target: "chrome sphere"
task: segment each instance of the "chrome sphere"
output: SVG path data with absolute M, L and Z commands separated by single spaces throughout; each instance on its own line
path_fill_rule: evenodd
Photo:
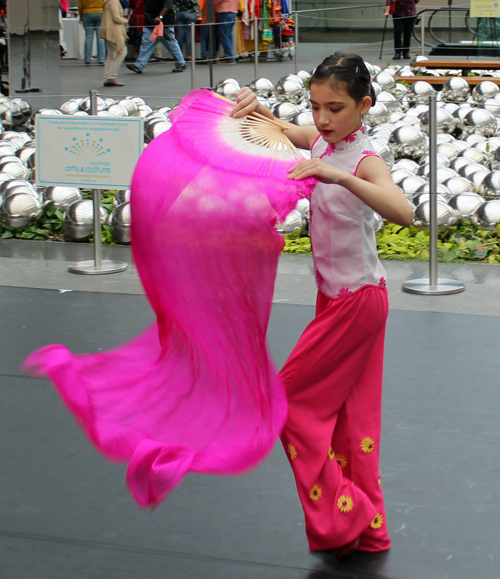
M 412 197 L 419 189 L 421 186 L 426 184 L 426 180 L 424 178 L 417 175 L 412 175 L 403 179 L 399 184 L 399 185 L 406 197 Z
M 443 101 L 460 102 L 465 102 L 470 94 L 470 90 L 469 85 L 465 79 L 461 77 L 452 77 L 445 82 L 442 89 L 441 93 Z
M 107 110 L 98 110 L 97 115 L 99 117 L 113 118 L 114 116 L 112 113 Z M 81 112 L 83 112 L 82 110 Z
M 424 133 L 419 129 L 413 126 L 408 126 L 395 129 L 390 138 L 389 143 L 396 157 L 402 157 L 419 158 L 427 152 L 428 147 L 427 140 Z
M 295 115 L 300 112 L 298 108 L 295 104 L 288 102 L 279 102 L 273 106 L 272 112 L 274 116 L 281 120 L 290 122 Z
M 457 157 L 450 162 L 450 167 L 458 173 L 459 173 L 461 168 L 469 164 L 470 164 L 471 160 L 465 157 Z
M 12 189 L 18 186 L 24 186 L 28 185 L 31 186 L 27 180 L 23 179 L 18 179 L 11 176 L 8 178 L 4 178 L 0 183 L 0 194 L 4 195 L 9 189 Z M 0 173 L 0 177 L 4 175 L 8 176 L 8 174 Z
M 232 79 L 227 79 L 220 82 L 216 85 L 215 92 L 227 98 L 234 100 L 236 100 L 235 94 L 241 89 L 240 84 L 236 80 Z
M 385 123 L 389 121 L 390 114 L 388 109 L 385 104 L 381 103 L 377 101 L 367 112 L 364 117 L 364 121 L 367 125 L 371 127 Z
M 14 156 L 19 149 L 17 145 L 14 143 L 9 142 L 11 141 L 0 141 L 0 158 L 2 158 L 8 156 Z
M 461 193 L 464 193 L 471 190 L 472 186 L 470 181 L 464 177 L 451 177 L 451 179 L 448 179 L 443 183 L 448 189 L 452 195 L 457 195 Z
M 288 214 L 283 222 L 276 224 L 275 229 L 280 233 L 290 233 L 294 231 L 301 230 L 306 224 L 306 220 L 301 212 L 294 209 Z
M 452 133 L 455 129 L 457 125 L 457 120 L 452 115 L 452 114 L 443 108 L 438 108 L 436 112 L 436 128 L 438 133 Z M 425 111 L 420 118 L 422 130 L 428 134 L 429 132 L 429 125 L 430 115 L 429 111 Z
M 430 201 L 430 193 L 428 192 L 418 192 L 412 197 L 412 201 L 415 206 L 417 206 L 422 203 Z M 442 195 L 438 193 L 437 192 L 436 197 L 437 201 L 439 201 L 443 203 L 448 203 L 447 198 L 446 198 Z
M 270 110 L 271 108 L 271 106 L 268 100 L 268 99 L 258 96 L 256 97 L 259 102 L 260 103 L 268 109 Z
M 295 210 L 299 211 L 304 217 L 305 219 L 309 220 L 310 218 L 310 203 L 309 199 L 305 198 L 301 198 L 297 203 Z
M 274 95 L 275 87 L 273 83 L 269 80 L 265 78 L 259 78 L 254 81 L 248 85 L 251 90 L 258 96 L 265 98 L 268 98 Z
M 449 179 L 458 175 L 456 171 L 449 167 L 438 166 L 437 171 L 437 182 L 439 183 L 443 183 L 443 184 Z
M 25 165 L 30 168 L 34 168 L 35 164 L 35 156 L 36 150 L 34 146 L 27 145 L 27 146 L 21 148 L 16 151 L 16 155 L 23 163 Z
M 478 143 L 487 141 L 487 139 L 485 136 L 474 133 L 469 134 L 471 135 L 467 135 L 463 141 L 464 142 L 470 147 L 474 146 Z
M 387 91 L 382 91 L 377 95 L 376 100 L 376 104 L 379 103 L 384 104 L 390 112 L 401 111 L 401 106 L 399 100 L 391 93 Z
M 86 97 L 80 102 L 79 109 L 90 114 L 91 112 L 91 101 L 90 97 Z M 107 106 L 105 101 L 102 97 L 97 97 L 97 110 L 104 110 Z
M 469 134 L 474 132 L 488 137 L 495 135 L 497 128 L 497 124 L 494 116 L 487 110 L 478 108 L 469 111 L 465 116 L 463 123 L 463 129 L 466 134 Z
M 391 149 L 387 144 L 380 140 L 374 139 L 371 142 L 374 149 L 386 163 L 390 170 L 394 164 L 395 158 L 394 160 L 394 155 Z
M 0 171 L 8 173 L 12 175 L 17 179 L 26 179 L 29 173 L 29 169 L 18 159 L 18 162 L 10 161 L 4 161 L 5 157 L 0 159 Z
M 438 227 L 453 226 L 459 219 L 459 213 L 454 210 L 449 204 L 438 200 L 437 203 L 437 223 Z M 415 210 L 415 215 L 414 224 L 420 226 L 430 226 L 430 201 L 425 201 L 418 205 Z
M 483 183 L 487 175 L 489 175 L 489 171 L 485 168 L 482 170 L 478 170 L 468 177 L 473 185 L 474 190 L 481 193 L 484 192 L 484 188 Z
M 488 111 L 496 117 L 500 117 L 500 100 L 488 98 L 488 99 L 484 100 L 481 107 Z
M 460 152 L 460 149 L 452 143 L 441 143 L 437 145 L 437 153 L 447 158 L 449 162 L 450 162 L 458 156 Z
M 77 241 L 87 239 L 91 234 L 93 230 L 93 200 L 79 200 L 68 206 L 63 217 L 63 222 L 65 233 L 72 240 Z M 100 220 L 101 224 L 105 223 L 107 218 L 107 214 L 104 208 L 100 207 Z
M 125 244 L 129 244 L 131 240 L 130 232 L 131 218 L 130 202 L 124 202 L 116 207 L 109 216 L 108 223 L 113 227 L 113 236 L 118 243 Z
M 414 106 L 418 104 L 428 104 L 430 95 L 435 94 L 435 90 L 431 84 L 425 81 L 418 81 L 412 84 L 406 96 L 410 105 Z
M 375 232 L 379 232 L 380 231 L 384 228 L 385 224 L 385 223 L 383 219 L 378 213 L 374 212 L 374 228 Z
M 476 193 L 472 192 L 464 192 L 466 193 L 459 194 L 453 197 L 450 201 L 450 206 L 459 211 L 463 218 L 470 218 L 478 209 L 485 201 L 484 197 Z
M 169 114 L 172 110 L 172 108 L 167 106 L 165 106 L 157 109 L 155 112 L 165 115 L 168 117 Z M 132 115 L 129 111 L 129 114 L 131 114 L 131 116 L 138 116 L 136 115 Z M 121 101 L 120 102 L 121 104 Z
M 109 106 L 108 105 L 107 111 L 111 114 L 116 117 L 128 117 L 129 115 L 128 109 L 123 106 L 120 104 L 113 104 Z
M 152 108 L 149 106 L 145 104 L 139 104 L 138 107 L 138 115 L 136 116 L 146 117 L 151 113 L 153 112 Z
M 372 81 L 372 87 L 376 96 L 382 91 L 382 87 L 377 83 L 378 82 Z
M 437 183 L 436 193 L 443 197 L 447 202 L 452 196 L 448 188 L 442 183 Z M 430 193 L 430 184 L 426 182 L 426 183 L 421 185 L 418 189 L 416 194 L 423 193 Z
M 469 147 L 461 151 L 458 156 L 463 157 L 470 159 L 476 163 L 486 165 L 489 163 L 489 156 L 484 152 L 478 148 L 473 147 Z
M 297 76 L 305 83 L 307 81 L 311 78 L 311 73 L 308 72 L 304 70 L 301 70 L 297 72 Z
M 472 97 L 476 103 L 480 104 L 487 100 L 492 98 L 500 92 L 499 87 L 494 83 L 490 81 L 484 81 L 475 86 L 472 92 Z
M 436 159 L 437 157 L 437 162 L 439 167 L 448 167 L 450 164 L 450 160 L 445 155 L 438 153 L 437 152 Z M 428 166 L 430 162 L 430 156 L 428 155 L 424 155 L 419 161 L 421 166 Z M 427 170 L 425 173 L 420 173 L 423 174 L 428 174 Z
M 478 171 L 484 171 L 485 167 L 483 165 L 470 161 L 469 164 L 465 165 L 459 169 L 458 173 L 463 177 L 470 179 L 473 174 Z
M 391 176 L 394 183 L 394 184 L 399 185 L 406 177 L 410 177 L 414 175 L 412 172 L 407 170 L 403 168 L 396 169 L 395 170 L 393 166 L 393 170 L 391 172 Z
M 40 201 L 33 196 L 27 193 L 19 192 L 8 196 L 3 199 L 0 212 L 0 222 L 8 229 L 15 229 L 23 227 L 27 225 L 41 213 L 42 207 Z
M 292 118 L 291 122 L 298 126 L 314 126 L 315 122 L 314 121 L 313 114 L 309 111 L 303 110 L 298 113 Z
M 79 109 L 81 103 L 83 99 L 81 98 L 74 98 L 67 101 L 61 105 L 60 110 L 63 113 L 67 115 L 74 115 L 80 108 Z
M 37 190 L 33 186 L 32 184 L 27 181 L 21 180 L 14 180 L 12 181 L 5 182 L 2 193 L 4 199 L 13 194 L 18 193 L 23 193 L 28 194 L 34 197 L 40 202 L 40 196 Z
M 53 202 L 56 208 L 65 208 L 73 203 L 82 199 L 82 195 L 80 189 L 75 187 L 57 186 L 52 187 L 47 187 L 43 190 L 42 197 L 44 205 Z
M 396 83 L 394 76 L 384 70 L 375 75 L 373 80 L 381 87 L 383 91 L 394 88 Z
M 411 159 L 404 158 L 397 160 L 393 167 L 393 170 L 398 169 L 404 169 L 411 172 L 411 173 L 416 174 L 418 170 L 419 166 L 417 162 Z
M 306 94 L 306 89 L 301 78 L 294 75 L 288 75 L 276 83 L 275 95 L 278 101 L 293 103 L 298 104 L 303 100 Z
M 113 199 L 113 206 L 116 207 L 122 204 L 130 201 L 131 193 L 132 192 L 128 189 L 126 190 L 118 190 L 115 194 L 115 195 Z
M 484 227 L 491 228 L 495 227 L 500 221 L 500 199 L 496 199 L 488 201 L 479 207 L 471 218 L 474 224 Z
M 131 116 L 138 116 L 139 111 L 137 103 L 136 103 L 129 98 L 125 98 L 118 101 L 117 104 L 122 106 L 128 111 L 128 115 Z
M 29 121 L 32 115 L 32 108 L 30 104 L 26 101 L 22 99 L 18 98 L 14 98 L 11 102 L 16 104 L 19 108 L 22 116 L 19 125 L 22 125 Z
M 146 141 L 148 143 L 154 139 L 161 134 L 167 131 L 172 127 L 172 123 L 168 120 L 153 119 L 145 123 L 145 131 Z
M 494 154 L 490 164 L 491 168 L 495 170 L 500 170 L 500 148 L 497 148 Z

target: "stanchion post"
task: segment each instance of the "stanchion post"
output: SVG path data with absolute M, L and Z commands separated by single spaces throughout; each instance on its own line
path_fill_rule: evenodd
M 102 245 L 101 234 L 100 211 L 100 189 L 93 189 L 93 219 L 94 241 L 94 260 L 87 260 L 78 262 L 69 266 L 68 271 L 72 273 L 94 275 L 116 273 L 121 272 L 126 270 L 129 265 L 125 262 L 102 259 Z M 92 116 L 96 116 L 98 111 L 97 104 L 97 98 L 98 94 L 96 90 L 90 90 L 90 110 Z
M 422 12 L 421 17 L 421 55 L 425 56 L 425 22 L 424 15 Z
M 259 78 L 258 75 L 258 65 L 259 43 L 259 37 L 258 20 L 255 16 L 254 23 L 254 77 L 255 79 Z
M 410 293 L 425 295 L 442 295 L 459 293 L 465 290 L 465 286 L 457 280 L 438 278 L 438 246 L 437 195 L 437 115 L 436 93 L 434 93 L 429 98 L 429 155 L 430 171 L 429 175 L 430 179 L 429 186 L 430 207 L 429 224 L 429 278 L 423 278 L 405 281 L 402 286 L 403 291 Z
M 100 189 L 93 189 L 93 217 L 94 239 L 94 259 L 96 268 L 102 266 L 102 247 L 101 234 L 100 211 Z M 97 104 L 97 90 L 90 90 L 91 115 L 96 116 L 98 111 Z
M 209 45 L 207 49 L 207 56 L 209 64 L 209 85 L 211 88 L 214 87 L 213 63 L 215 55 L 213 52 L 213 29 L 214 23 L 209 23 L 209 34 L 208 41 Z
M 295 29 L 294 52 L 295 71 L 296 75 L 299 71 L 299 14 L 298 12 L 294 12 Z
M 195 62 L 196 58 L 195 56 L 196 52 L 195 39 L 195 24 L 194 22 L 190 24 L 191 44 L 191 90 L 195 90 Z

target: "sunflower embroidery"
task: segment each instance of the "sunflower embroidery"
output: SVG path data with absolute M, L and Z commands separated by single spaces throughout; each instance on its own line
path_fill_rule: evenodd
M 296 449 L 293 445 L 289 444 L 288 443 L 287 449 L 288 447 L 288 453 L 292 461 L 296 459 L 297 455 L 297 453 Z
M 372 438 L 367 437 L 363 439 L 362 440 L 360 446 L 362 451 L 366 453 L 372 453 L 375 447 L 375 443 Z
M 382 526 L 383 522 L 383 518 L 381 514 L 379 513 L 377 513 L 372 521 L 370 525 L 372 529 L 378 529 Z
M 379 286 L 384 287 L 386 287 L 386 279 L 383 277 L 381 277 L 379 281 Z
M 338 498 L 337 505 L 338 509 L 342 512 L 348 512 L 352 510 L 353 506 L 353 501 L 351 497 L 343 495 Z
M 346 136 L 343 140 L 344 142 L 349 143 L 356 141 L 356 133 L 359 131 L 356 131 Z
M 330 460 L 334 460 L 336 457 L 336 456 L 331 446 L 330 446 L 328 451 L 328 455 L 330 459 Z
M 321 488 L 317 485 L 313 485 L 313 486 L 310 491 L 310 497 L 313 501 L 317 501 L 321 498 L 322 492 Z
M 332 155 L 336 151 L 336 147 L 334 143 L 328 143 L 325 152 L 319 157 L 321 158 Z
M 339 454 L 335 454 L 335 458 L 340 466 L 342 468 L 343 468 L 347 465 L 347 461 L 345 457 L 343 455 Z

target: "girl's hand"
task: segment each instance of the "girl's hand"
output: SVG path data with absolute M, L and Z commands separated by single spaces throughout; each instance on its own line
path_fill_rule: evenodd
M 291 179 L 300 180 L 312 177 L 323 183 L 340 183 L 345 176 L 348 175 L 346 172 L 331 166 L 321 161 L 320 159 L 314 158 L 315 159 L 301 161 L 289 170 L 289 178 Z
M 248 115 L 253 112 L 258 111 L 260 104 L 256 97 L 255 93 L 248 88 L 249 87 L 244 87 L 239 91 L 235 94 L 237 101 L 237 103 L 232 111 L 231 110 L 230 116 L 238 118 Z

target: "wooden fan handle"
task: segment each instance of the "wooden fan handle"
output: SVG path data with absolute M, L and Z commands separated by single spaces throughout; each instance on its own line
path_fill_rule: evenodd
M 279 127 L 284 131 L 287 127 L 279 122 L 273 119 L 271 119 L 266 116 L 254 111 L 247 116 L 253 116 L 266 121 Z M 232 100 L 214 91 L 212 94 L 218 98 L 235 106 L 235 102 Z

